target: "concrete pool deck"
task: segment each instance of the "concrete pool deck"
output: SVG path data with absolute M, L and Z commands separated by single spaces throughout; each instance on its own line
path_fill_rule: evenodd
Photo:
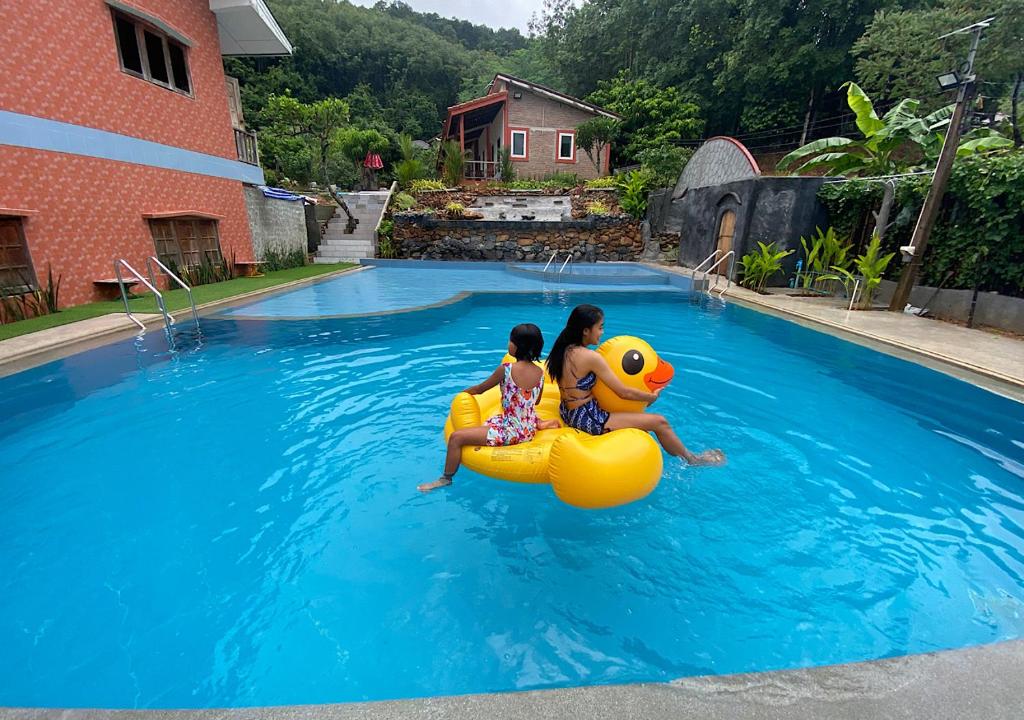
M 0 720 L 439 720 L 561 720 L 569 718 L 587 720 L 824 720 L 994 720 L 1024 718 L 1024 641 L 1019 640 L 965 649 L 867 662 L 785 671 L 685 678 L 667 683 L 652 683 L 428 698 L 398 701 L 228 709 L 152 711 L 0 708 Z
M 762 295 L 734 284 L 723 295 L 726 300 L 837 336 L 959 378 L 1024 403 L 1024 340 L 927 318 L 883 311 L 849 311 L 835 299 L 798 297 L 782 294 Z M 691 269 L 650 265 L 673 273 L 689 276 Z M 721 277 L 718 288 L 724 288 L 725 280 Z

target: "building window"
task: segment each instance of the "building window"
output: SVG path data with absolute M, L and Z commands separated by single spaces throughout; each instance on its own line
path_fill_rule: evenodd
M 0 217 L 0 289 L 9 293 L 17 293 L 26 292 L 37 287 L 37 283 L 29 255 L 21 218 L 13 217 Z
M 120 65 L 122 71 L 191 97 L 192 89 L 185 46 L 162 31 L 126 14 L 114 10 L 113 16 Z
M 523 129 L 519 130 L 510 130 L 510 140 L 511 158 L 526 159 L 528 156 L 528 130 Z
M 149 220 L 158 259 L 172 269 L 205 264 L 215 265 L 222 261 L 217 224 L 215 220 L 182 217 L 178 218 Z
M 575 133 L 571 131 L 559 131 L 557 134 L 557 140 L 556 159 L 565 162 L 575 162 Z

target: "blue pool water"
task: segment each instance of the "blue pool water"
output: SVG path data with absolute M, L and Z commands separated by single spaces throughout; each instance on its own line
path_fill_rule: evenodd
M 557 279 L 557 273 L 551 272 L 547 278 L 507 272 L 501 263 L 400 262 L 390 266 L 384 262 L 382 267 L 357 272 L 225 311 L 223 315 L 230 317 L 256 317 L 297 318 L 360 315 L 372 312 L 394 312 L 452 301 L 468 293 L 530 293 L 586 291 L 595 289 L 592 282 L 580 289 L 567 280 Z M 652 276 L 661 280 L 668 278 L 667 274 L 642 268 L 610 264 L 578 264 L 572 272 L 594 276 L 597 272 L 615 270 L 617 274 L 605 290 L 633 291 L 651 289 L 648 281 Z M 680 287 L 688 288 L 688 277 L 671 277 L 679 286 L 659 285 L 654 289 L 678 291 Z M 636 284 L 628 282 L 634 277 L 641 281 Z M 543 264 L 534 267 L 543 270 Z
M 0 679 L 0 705 L 159 708 L 318 703 L 669 679 L 689 675 L 800 667 L 951 648 L 1024 636 L 1024 410 L 1021 405 L 934 372 L 738 306 L 695 305 L 674 292 L 550 293 L 482 294 L 445 307 L 382 317 L 288 321 L 206 320 L 203 347 L 169 357 L 157 332 L 140 344 L 118 343 L 0 380 Z M 618 509 L 590 513 L 561 505 L 547 487 L 514 485 L 461 471 L 451 489 L 422 496 L 414 485 L 437 474 L 444 453 L 439 432 L 451 395 L 486 375 L 498 361 L 513 323 L 537 321 L 550 344 L 573 304 L 592 301 L 607 310 L 606 335 L 642 334 L 678 371 L 655 409 L 670 418 L 691 448 L 721 446 L 730 459 L 723 468 L 687 468 L 668 457 L 663 481 L 648 499 Z

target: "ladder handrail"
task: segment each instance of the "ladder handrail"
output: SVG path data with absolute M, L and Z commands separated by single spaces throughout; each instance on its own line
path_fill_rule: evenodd
M 552 254 L 542 271 L 543 273 L 547 273 L 548 268 L 555 259 L 557 255 L 557 251 Z
M 146 258 L 147 272 L 153 285 L 156 285 L 155 275 L 152 268 L 151 261 L 155 263 L 163 272 L 177 283 L 181 287 L 185 290 L 189 299 L 193 316 L 197 331 L 201 332 L 201 329 L 196 307 L 193 296 L 192 289 L 155 256 L 150 256 Z
M 114 267 L 125 309 L 126 314 L 141 330 L 145 331 L 145 325 L 134 316 L 129 308 L 125 286 L 121 270 L 122 265 L 139 281 L 153 293 L 156 299 L 158 307 L 163 315 L 169 342 L 173 347 L 173 341 L 171 333 L 171 326 L 174 318 L 167 312 L 163 297 L 159 290 L 136 270 L 125 259 L 121 258 L 114 261 Z
M 715 259 L 721 251 L 720 249 L 716 249 L 713 253 L 704 259 L 699 265 L 692 269 L 691 274 L 691 290 L 695 286 L 696 274 L 699 271 L 709 262 Z
M 735 252 L 730 250 L 704 273 L 707 275 L 728 259 L 730 260 L 727 273 L 727 284 L 725 288 L 719 292 L 719 298 L 722 298 L 731 285 L 731 279 L 733 274 L 735 259 Z M 718 287 L 719 275 L 717 272 L 715 282 L 709 293 Z
M 572 253 L 569 253 L 565 261 L 562 265 L 558 272 L 560 276 L 565 269 L 572 261 Z

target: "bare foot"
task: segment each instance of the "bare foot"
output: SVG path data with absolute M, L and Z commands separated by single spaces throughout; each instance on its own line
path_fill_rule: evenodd
M 418 491 L 425 493 L 443 487 L 448 486 L 452 484 L 452 478 L 450 477 L 441 476 L 441 477 L 434 481 L 428 483 L 424 483 L 417 486 Z
M 711 449 L 702 452 L 688 460 L 688 464 L 696 466 L 704 465 L 709 466 L 715 466 L 724 464 L 726 460 L 724 453 L 719 449 Z
M 557 429 L 561 427 L 560 421 L 552 419 L 553 420 L 539 420 L 537 426 L 538 430 L 553 429 Z

